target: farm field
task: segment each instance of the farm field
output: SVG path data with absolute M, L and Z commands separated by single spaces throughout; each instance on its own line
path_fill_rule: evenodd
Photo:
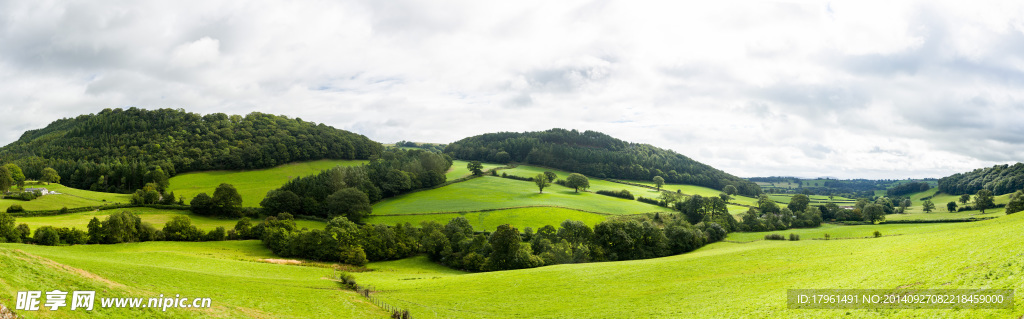
M 833 202 L 838 205 L 843 206 L 852 205 L 856 203 L 856 199 L 851 199 L 839 196 L 835 196 L 830 200 L 828 196 L 820 195 L 807 195 L 810 200 L 810 204 L 816 205 L 825 204 L 829 202 Z M 784 204 L 788 204 L 794 194 L 768 194 L 769 198 L 778 203 Z
M 738 232 L 730 233 L 726 239 L 731 241 L 744 242 L 763 240 L 766 234 L 779 234 L 788 237 L 791 233 L 799 235 L 801 240 L 816 239 L 824 239 L 824 234 L 829 234 L 831 239 L 874 237 L 875 230 L 881 232 L 883 236 L 903 235 L 930 232 L 942 231 L 964 227 L 968 223 L 931 223 L 909 224 L 887 224 L 865 225 L 842 225 L 824 223 L 818 228 L 797 228 L 780 231 L 758 232 Z M 886 215 L 889 217 L 894 215 Z
M 450 181 L 467 176 L 471 175 L 471 173 L 467 166 L 469 163 L 468 161 L 454 160 L 452 166 L 446 174 L 446 180 Z M 505 166 L 502 164 L 486 163 L 482 163 L 484 172 L 493 168 Z
M 827 287 L 834 288 L 970 288 L 1023 289 L 1024 283 L 1019 280 L 1024 262 L 1017 258 L 1024 250 L 1016 239 L 1024 220 L 1024 215 L 1018 214 L 984 222 L 930 225 L 901 225 L 907 234 L 877 238 L 840 240 L 760 241 L 739 244 L 726 242 L 716 243 L 686 254 L 662 258 L 621 262 L 558 265 L 532 269 L 460 275 L 435 269 L 423 259 L 369 264 L 375 271 L 354 274 L 359 282 L 375 286 L 382 291 L 378 296 L 391 304 L 409 308 L 417 318 L 472 317 L 476 318 L 597 316 L 611 318 L 655 317 L 777 317 L 813 318 L 838 316 L 856 318 L 899 317 L 959 318 L 964 317 L 1015 317 L 1020 314 L 1014 310 L 793 310 L 786 308 L 786 289 Z M 1016 310 L 1024 306 L 1024 299 L 1015 298 Z M 881 232 L 898 232 L 894 227 Z
M 214 171 L 194 172 L 177 175 L 171 178 L 169 190 L 179 197 L 184 196 L 187 202 L 203 191 L 212 196 L 216 187 L 222 183 L 232 184 L 243 198 L 243 207 L 257 207 L 268 191 L 278 188 L 293 178 L 312 175 L 337 166 L 358 166 L 368 161 L 362 160 L 319 160 L 317 161 L 301 162 L 286 164 L 267 169 L 244 171 Z
M 543 194 L 538 194 L 536 185 L 530 182 L 486 176 L 439 188 L 407 194 L 381 201 L 373 205 L 373 215 L 382 215 L 469 211 L 528 206 L 559 206 L 589 211 L 613 214 L 628 214 L 664 211 L 672 211 L 671 209 L 645 203 L 584 192 L 576 193 L 571 189 L 556 185 L 546 188 Z
M 430 214 L 426 215 L 408 215 L 386 216 L 372 215 L 365 221 L 370 224 L 378 224 L 393 225 L 397 223 L 409 223 L 417 227 L 423 221 L 436 221 L 441 224 L 445 224 L 452 219 L 458 217 L 465 217 L 476 231 L 493 231 L 501 224 L 510 224 L 520 229 L 531 227 L 535 230 L 546 225 L 551 225 L 556 227 L 566 220 L 575 220 L 584 222 L 592 227 L 598 223 L 605 220 L 608 216 L 557 207 L 528 207 L 469 213 Z
M 147 222 L 159 229 L 175 216 L 182 215 L 187 215 L 198 228 L 208 231 L 220 227 L 227 229 L 233 229 L 238 220 L 230 219 L 220 219 L 197 215 L 185 210 L 166 210 L 144 207 L 84 212 L 62 215 L 29 217 L 16 217 L 16 222 L 28 224 L 33 230 L 41 226 L 67 227 L 86 230 L 90 220 L 95 217 L 102 221 L 106 219 L 110 214 L 120 211 L 129 211 L 138 215 L 143 222 Z M 296 220 L 297 227 L 306 227 L 310 229 L 323 229 L 326 224 L 318 221 Z M 260 219 L 254 219 L 253 224 L 258 223 Z
M 329 268 L 309 267 L 258 262 L 265 258 L 277 258 L 257 240 L 192 243 L 172 242 L 155 242 L 109 245 L 81 245 L 60 247 L 13 244 L 0 244 L 0 263 L 4 270 L 0 275 L 0 302 L 12 306 L 17 291 L 62 289 L 95 290 L 98 298 L 125 297 L 148 298 L 161 295 L 212 298 L 212 309 L 168 309 L 167 313 L 156 310 L 100 309 L 98 299 L 95 312 L 72 311 L 64 307 L 55 313 L 41 312 L 25 313 L 33 316 L 66 318 L 104 316 L 128 318 L 151 317 L 179 318 L 184 317 L 232 318 L 241 317 L 288 318 L 385 318 L 388 314 L 357 296 L 355 292 L 340 289 L 337 283 L 327 279 L 333 271 Z
M 25 188 L 43 188 L 60 193 L 59 195 L 45 195 L 30 201 L 25 201 L 10 199 L 0 199 L 0 210 L 5 210 L 10 206 L 15 204 L 20 205 L 26 210 L 32 211 L 45 210 L 58 210 L 64 207 L 71 208 L 100 206 L 108 204 L 121 203 L 126 203 L 130 201 L 131 195 L 127 194 L 119 194 L 98 192 L 76 189 L 57 184 L 51 184 L 47 185 L 41 183 L 27 182 Z

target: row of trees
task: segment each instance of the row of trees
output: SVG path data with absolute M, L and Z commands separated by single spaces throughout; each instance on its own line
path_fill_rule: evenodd
M 516 162 L 533 164 L 577 172 L 590 176 L 634 180 L 650 180 L 655 176 L 660 176 L 667 182 L 690 184 L 722 189 L 727 185 L 734 185 L 742 195 L 755 196 L 761 193 L 760 188 L 755 184 L 693 160 L 683 155 L 646 144 L 629 143 L 598 132 L 555 129 L 546 131 L 519 133 L 506 132 L 485 134 L 466 138 L 445 147 L 445 153 L 460 159 L 505 163 Z
M 143 187 L 154 179 L 145 177 L 159 166 L 168 177 L 183 172 L 222 169 L 254 169 L 271 167 L 289 162 L 322 159 L 368 159 L 382 152 L 383 146 L 361 135 L 302 120 L 254 112 L 244 116 L 217 113 L 204 115 L 171 109 L 148 110 L 131 108 L 126 110 L 106 109 L 98 113 L 57 120 L 44 128 L 25 132 L 19 140 L 0 149 L 0 159 L 14 162 L 25 169 L 25 175 L 32 180 L 41 178 L 46 167 L 53 167 L 59 175 L 65 177 L 65 184 L 75 188 L 127 193 Z
M 43 245 L 110 244 L 155 241 L 216 241 L 229 239 L 241 239 L 232 231 L 226 231 L 224 227 L 218 227 L 208 232 L 204 232 L 191 223 L 191 219 L 185 215 L 174 216 L 161 230 L 146 222 L 142 222 L 140 217 L 132 212 L 123 211 L 110 214 L 104 220 L 94 217 L 88 224 L 85 230 L 64 227 L 42 226 L 32 232 L 27 224 L 21 224 L 15 227 L 15 217 L 0 211 L 0 242 L 31 243 Z
M 1013 165 L 998 165 L 988 168 L 980 168 L 970 172 L 964 173 L 959 173 L 939 179 L 938 184 L 939 191 L 949 194 L 957 195 L 964 194 L 973 194 L 983 189 L 989 190 L 995 195 L 999 195 L 1008 194 L 1024 188 L 1024 163 L 1018 163 Z
M 371 213 L 370 203 L 416 189 L 435 186 L 444 183 L 446 179 L 445 174 L 451 165 L 451 160 L 441 154 L 420 150 L 388 150 L 365 165 L 354 167 L 336 167 L 311 176 L 297 178 L 270 192 L 260 204 L 265 214 L 272 215 L 284 212 L 326 218 L 342 216 L 357 222 Z

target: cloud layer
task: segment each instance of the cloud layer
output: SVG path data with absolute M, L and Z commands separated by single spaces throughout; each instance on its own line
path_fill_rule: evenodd
M 678 3 L 623 1 L 519 1 L 510 3 L 391 1 L 203 1 L 167 2 L 109 1 L 101 3 L 32 1 L 0 3 L 0 106 L 0 144 L 12 143 L 24 130 L 40 128 L 54 120 L 113 107 L 182 108 L 192 112 L 245 114 L 254 111 L 288 115 L 351 130 L 385 143 L 401 140 L 448 142 L 484 132 L 541 130 L 556 127 L 597 130 L 627 140 L 669 148 L 740 176 L 794 175 L 807 177 L 874 178 L 936 177 L 1024 158 L 1024 38 L 1024 4 L 1012 1 L 980 4 L 963 2 L 748 2 Z

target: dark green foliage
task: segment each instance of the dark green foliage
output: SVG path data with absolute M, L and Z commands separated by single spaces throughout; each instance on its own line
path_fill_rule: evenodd
M 977 169 L 973 171 L 965 173 L 959 173 L 939 179 L 938 184 L 939 191 L 949 194 L 971 194 L 976 193 L 982 189 L 987 189 L 992 191 L 993 195 L 1001 195 L 1011 193 L 1024 188 L 1024 163 L 1018 163 L 1013 165 L 998 165 L 988 168 Z
M 728 213 L 728 208 L 724 200 L 718 197 L 703 197 L 698 195 L 694 195 L 684 201 L 679 201 L 674 204 L 675 208 L 682 213 L 690 224 L 695 224 L 703 222 L 708 223 L 715 223 L 724 228 L 728 232 L 740 230 L 740 225 L 731 214 Z
M 697 185 L 720 189 L 729 184 L 736 185 L 739 195 L 756 196 L 762 191 L 756 184 L 726 173 L 669 150 L 660 149 L 646 144 L 628 143 L 598 132 L 557 129 L 542 132 L 513 133 L 509 132 L 484 134 L 463 139 L 447 146 L 444 152 L 460 159 L 488 161 L 495 162 L 499 152 L 507 152 L 512 161 L 563 169 L 601 178 L 611 178 L 635 180 L 650 180 L 655 176 L 661 176 L 668 182 Z
M 1024 210 L 1024 191 L 1019 190 L 1010 196 L 1010 201 L 1006 205 L 1006 214 L 1013 214 L 1020 211 Z
M 923 209 L 926 213 L 930 213 L 931 211 L 935 209 L 935 207 L 934 203 L 930 200 L 925 200 L 922 204 Z
M 652 181 L 656 185 L 656 189 L 660 191 L 660 188 L 665 184 L 665 180 L 663 177 L 659 176 L 655 176 Z
M 198 241 L 202 239 L 204 234 L 196 226 L 191 223 L 191 219 L 187 216 L 180 216 L 174 216 L 171 220 L 167 222 L 162 230 L 166 240 L 171 241 Z
M 242 198 L 232 184 L 222 183 L 216 188 L 211 202 L 214 215 L 226 217 L 241 217 L 241 212 Z
M 597 194 L 615 197 L 632 200 L 636 199 L 635 198 L 628 190 L 612 191 L 602 190 L 596 191 Z
M 15 218 L 5 212 L 0 212 L 0 242 L 11 242 L 16 243 L 21 242 L 20 234 L 16 233 Z
M 25 180 L 26 180 L 26 176 L 23 172 L 19 165 L 13 163 L 9 163 L 5 166 L 10 174 L 10 175 L 13 180 L 14 185 L 17 185 L 19 189 L 23 189 Z M 3 189 L 3 191 L 7 191 L 9 189 Z M 6 148 L 11 145 L 3 147 Z M 0 148 L 1 152 L 3 148 Z
M 39 245 L 54 246 L 61 244 L 60 236 L 58 230 L 51 226 L 42 226 L 36 229 L 32 242 Z
M 802 211 L 806 210 L 809 204 L 809 196 L 802 194 L 798 194 L 791 197 L 790 202 L 787 206 L 791 211 Z
M 779 241 L 785 240 L 785 237 L 783 235 L 779 234 L 768 234 L 763 238 L 766 240 L 781 240 Z
M 872 223 L 885 220 L 885 212 L 882 205 L 876 204 L 867 204 L 863 210 L 864 220 Z
M 758 202 L 758 207 L 759 211 L 763 214 L 772 213 L 776 214 L 780 212 L 780 209 L 778 205 L 766 195 L 760 195 Z
M 25 175 L 31 178 L 40 178 L 45 167 L 53 167 L 63 178 L 63 184 L 77 188 L 115 192 L 128 192 L 154 181 L 163 186 L 162 179 L 156 171 L 157 166 L 168 176 L 184 172 L 223 169 L 233 170 L 267 168 L 290 162 L 323 159 L 368 159 L 383 151 L 383 146 L 363 136 L 323 125 L 290 118 L 254 112 L 244 116 L 217 113 L 204 115 L 169 109 L 149 110 L 131 109 L 106 109 L 98 113 L 55 121 L 45 128 L 25 132 L 19 140 L 0 149 L 0 158 L 14 160 L 25 169 Z
M 325 205 L 326 198 L 345 188 L 353 188 L 365 194 L 371 203 L 387 197 L 391 197 L 413 189 L 436 186 L 445 182 L 445 173 L 451 165 L 450 161 L 440 154 L 419 150 L 388 150 L 378 158 L 374 158 L 369 164 L 357 167 L 336 167 L 311 176 L 297 178 L 283 185 L 278 191 L 292 193 L 300 198 L 300 206 L 288 209 L 294 203 L 287 199 L 283 201 L 273 200 L 260 203 L 269 212 L 287 211 L 302 215 L 327 217 L 332 216 L 330 205 Z
M 518 269 L 538 267 L 543 265 L 543 260 L 539 257 L 533 254 L 531 246 L 523 242 L 518 229 L 508 224 L 504 224 L 497 227 L 494 233 L 492 233 L 488 240 L 492 250 L 483 267 L 486 270 L 499 270 Z
M 546 175 L 542 173 L 540 173 L 534 177 L 533 181 L 537 186 L 539 190 L 539 193 L 543 193 L 543 189 L 551 184 Z
M 981 213 L 984 213 L 986 209 L 992 208 L 996 205 L 994 203 L 993 192 L 987 189 L 982 189 L 977 192 L 975 199 L 975 208 L 981 211 Z
M 549 171 L 545 171 L 544 174 L 547 178 L 549 182 L 554 182 L 557 178 L 557 174 L 553 172 Z
M 21 239 L 20 242 L 26 243 L 30 241 L 31 237 L 32 234 L 28 225 L 23 223 L 18 225 L 15 229 L 15 233 L 20 236 Z
M 955 201 L 951 201 L 947 203 L 947 211 L 949 212 L 953 212 L 957 211 L 958 206 Z
M 192 212 L 198 215 L 209 216 L 214 214 L 213 201 L 211 197 L 204 192 L 198 194 L 191 200 L 190 205 Z
M 276 189 L 268 192 L 265 198 L 261 201 L 260 206 L 264 209 L 263 214 L 274 215 L 281 213 L 298 211 L 301 207 L 301 199 L 293 192 L 285 190 Z
M 52 183 L 60 183 L 61 177 L 57 171 L 50 167 L 43 168 L 39 181 L 47 183 L 47 184 Z
M 2 195 L 8 191 L 15 183 L 10 171 L 6 165 L 0 165 L 0 195 Z
M 325 202 L 327 215 L 323 217 L 330 217 L 343 216 L 354 222 L 361 222 L 363 218 L 369 215 L 372 211 L 369 200 L 366 194 L 355 188 L 349 187 L 339 190 L 327 198 Z
M 731 196 L 736 195 L 738 191 L 736 187 L 733 185 L 727 185 L 723 188 L 723 192 Z
M 792 241 L 799 241 L 800 239 L 799 235 L 794 233 L 791 233 L 789 236 L 789 240 Z
M 564 186 L 572 188 L 577 192 L 581 189 L 586 189 L 590 187 L 589 180 L 586 176 L 576 173 L 572 173 L 566 178 Z
M 970 201 L 970 195 L 968 194 L 964 194 L 960 196 L 959 201 L 961 204 L 965 204 Z
M 874 231 L 873 235 L 877 238 L 877 237 L 881 237 L 882 235 L 883 234 L 879 231 Z
M 203 239 L 205 241 L 222 241 L 227 239 L 227 235 L 226 231 L 224 227 L 217 227 L 205 235 Z
M 472 161 L 467 164 L 467 168 L 471 171 L 473 175 L 478 175 L 476 176 L 482 175 L 482 171 L 483 167 L 482 163 L 479 161 Z
M 112 244 L 134 242 L 149 240 L 144 236 L 149 235 L 145 230 L 145 225 L 138 216 L 130 212 L 115 212 L 110 215 L 102 222 L 94 218 L 95 222 L 91 221 L 88 227 L 89 243 L 95 243 Z
M 932 187 L 926 182 L 913 182 L 911 183 L 905 183 L 897 185 L 887 189 L 886 194 L 887 197 L 896 197 L 915 193 L 925 191 Z

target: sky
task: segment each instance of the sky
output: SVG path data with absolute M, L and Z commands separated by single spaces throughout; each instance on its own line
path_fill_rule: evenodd
M 0 1 L 0 146 L 17 140 L 25 130 L 42 128 L 54 120 L 121 107 L 184 109 L 191 112 L 241 114 L 256 112 L 287 115 L 359 133 L 379 142 L 414 141 L 447 143 L 478 134 L 501 131 L 534 131 L 558 128 L 599 131 L 621 139 L 670 149 L 738 176 L 780 176 L 890 179 L 938 177 L 994 165 L 1022 161 L 1024 149 L 1024 2 L 948 1 L 421 1 L 40 1 Z

